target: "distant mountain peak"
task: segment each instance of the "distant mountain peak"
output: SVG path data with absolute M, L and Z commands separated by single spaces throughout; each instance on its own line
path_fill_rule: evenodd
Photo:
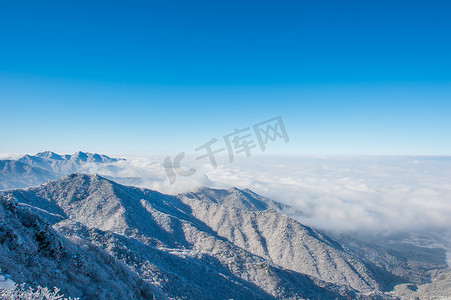
M 88 153 L 80 151 L 79 151 L 75 153 L 71 156 L 71 159 L 73 159 L 77 158 L 83 161 L 86 161 L 90 155 Z M 92 157 L 92 154 L 91 155 Z
M 39 157 L 44 159 L 59 160 L 63 160 L 63 158 L 62 156 L 55 153 L 51 151 L 45 151 L 43 152 L 38 153 L 34 156 Z

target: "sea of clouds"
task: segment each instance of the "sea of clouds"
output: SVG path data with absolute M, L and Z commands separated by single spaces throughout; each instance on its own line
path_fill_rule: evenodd
M 445 231 L 451 227 L 451 157 L 416 156 L 274 156 L 256 155 L 248 157 L 235 157 L 232 163 L 228 157 L 217 157 L 217 167 L 213 168 L 208 159 L 196 160 L 195 156 L 187 156 L 181 162 L 181 167 L 186 169 L 195 168 L 196 172 L 190 176 L 177 175 L 176 182 L 170 184 L 163 162 L 166 155 L 126 155 L 126 159 L 106 168 L 98 165 L 87 165 L 84 171 L 108 176 L 121 182 L 157 190 L 166 193 L 175 194 L 193 190 L 198 187 L 206 186 L 216 188 L 225 188 L 229 187 L 248 188 L 259 194 L 289 205 L 302 212 L 297 218 L 305 224 L 318 228 L 340 232 L 375 232 L 379 233 Z

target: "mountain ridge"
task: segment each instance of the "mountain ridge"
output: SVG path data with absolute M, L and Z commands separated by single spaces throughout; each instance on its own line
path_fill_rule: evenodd
M 80 224 L 89 230 L 99 230 L 104 238 L 87 238 L 89 242 L 94 242 L 116 258 L 120 257 L 124 251 L 135 258 L 127 265 L 134 266 L 136 273 L 160 286 L 165 286 L 150 269 L 165 273 L 156 261 L 150 266 L 145 262 L 152 257 L 158 261 L 170 253 L 178 257 L 191 257 L 194 261 L 185 262 L 192 268 L 198 268 L 205 261 L 210 261 L 213 274 L 227 272 L 226 278 L 238 278 L 257 287 L 272 297 L 308 295 L 308 291 L 299 290 L 293 282 L 302 279 L 302 286 L 308 286 L 312 289 L 325 288 L 324 293 L 333 292 L 337 296 L 346 298 L 349 293 L 383 291 L 384 287 L 377 282 L 373 269 L 369 269 L 365 263 L 345 252 L 339 244 L 323 234 L 281 213 L 287 207 L 246 190 L 235 189 L 221 190 L 204 188 L 194 192 L 173 196 L 142 188 L 124 186 L 100 176 L 75 173 L 46 183 L 40 186 L 8 192 L 22 205 L 39 208 L 45 211 L 34 210 L 61 232 L 70 232 L 72 236 L 77 236 L 76 224 Z M 178 267 L 163 265 L 172 270 L 167 276 L 181 276 L 187 289 L 194 293 L 190 280 Z M 141 250 L 134 252 L 127 247 L 134 243 Z M 284 285 L 289 289 L 282 293 L 276 289 Z M 260 274 L 258 278 L 251 278 L 248 274 Z M 87 239 L 81 234 L 73 239 Z M 164 287 L 164 292 L 171 294 L 170 288 Z M 272 270 L 264 276 L 261 270 Z M 118 243 L 108 251 L 109 244 Z M 115 240 L 105 244 L 105 239 Z M 115 252 L 116 246 L 123 250 Z M 382 272 L 379 276 L 390 276 Z M 150 258 L 147 251 L 154 253 Z M 343 293 L 336 290 L 343 289 Z
M 84 152 L 79 151 L 71 155 L 68 154 L 60 155 L 50 151 L 45 151 L 32 155 L 27 154 L 15 160 L 0 160 L 0 190 L 19 188 L 24 188 L 30 186 L 36 186 L 51 180 L 80 170 L 84 165 L 89 163 L 100 164 L 108 164 L 115 163 L 124 159 L 113 158 L 100 154 Z
M 200 188 L 192 192 L 176 195 L 167 195 L 148 189 L 122 185 L 96 174 L 74 173 L 34 187 L 0 192 L 0 197 L 14 198 L 19 208 L 37 215 L 51 225 L 54 230 L 73 243 L 92 244 L 127 266 L 134 274 L 151 285 L 153 291 L 172 299 L 187 298 L 206 299 L 281 299 L 392 299 L 390 292 L 396 284 L 409 284 L 409 278 L 421 272 L 404 261 L 406 257 L 365 243 L 363 251 L 355 251 L 350 240 L 344 243 L 310 227 L 283 213 L 291 208 L 256 194 L 249 190 Z M 405 291 L 402 287 L 396 291 Z

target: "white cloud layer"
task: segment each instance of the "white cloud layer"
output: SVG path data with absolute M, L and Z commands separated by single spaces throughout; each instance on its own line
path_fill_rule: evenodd
M 114 168 L 107 169 L 97 166 L 88 166 L 85 172 L 96 173 L 116 177 L 138 177 L 143 181 L 137 182 L 130 178 L 130 183 L 172 194 L 189 191 L 202 186 L 221 188 L 235 186 L 239 188 L 247 188 L 277 201 L 288 204 L 301 211 L 300 221 L 313 227 L 341 232 L 353 232 L 357 231 L 390 233 L 398 231 L 417 232 L 427 230 L 446 230 L 451 227 L 451 157 L 430 157 L 396 156 L 392 157 L 362 156 L 326 157 L 314 156 L 256 156 L 236 158 L 231 164 L 226 156 L 218 159 L 218 167 L 213 170 L 207 158 L 197 162 L 195 158 L 187 156 L 181 163 L 182 168 L 196 168 L 198 172 L 188 177 L 177 176 L 176 182 L 170 186 L 163 164 L 164 156 L 127 156 L 127 161 L 117 163 Z
M 23 154 L 17 153 L 0 153 L 0 160 L 12 160 L 20 158 L 20 157 L 24 155 Z

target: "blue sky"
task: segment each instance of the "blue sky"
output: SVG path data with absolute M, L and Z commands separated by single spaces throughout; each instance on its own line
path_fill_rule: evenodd
M 279 115 L 283 117 L 290 139 L 288 145 L 280 141 L 269 146 L 267 153 L 296 154 L 451 154 L 451 5 L 448 1 L 116 1 L 2 1 L 0 11 L 0 152 L 34 152 L 48 150 L 67 153 L 79 150 L 110 153 L 190 152 L 214 137 L 219 139 L 237 128 L 244 128 Z

